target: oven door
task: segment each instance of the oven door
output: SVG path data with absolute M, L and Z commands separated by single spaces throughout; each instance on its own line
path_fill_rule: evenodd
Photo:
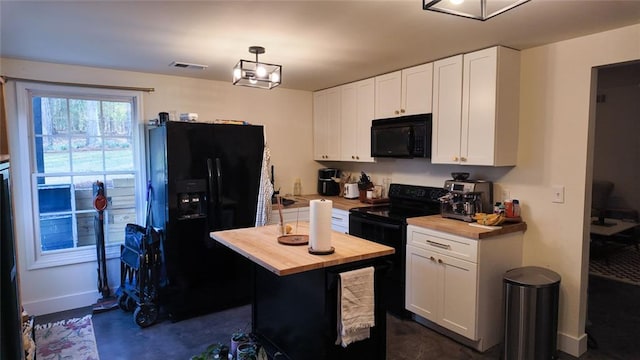
M 383 295 L 388 311 L 396 316 L 403 318 L 409 318 L 409 313 L 405 308 L 405 247 L 406 225 L 398 220 L 388 219 L 388 221 L 361 213 L 355 212 L 351 212 L 349 216 L 349 234 L 371 241 L 392 247 L 394 248 L 395 252 L 390 258 L 392 262 L 392 266 L 387 276 L 383 281 Z

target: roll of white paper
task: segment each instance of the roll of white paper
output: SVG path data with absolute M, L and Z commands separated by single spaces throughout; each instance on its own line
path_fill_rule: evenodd
M 332 201 L 330 200 L 320 199 L 322 200 L 310 200 L 310 217 L 309 240 L 309 247 L 315 251 L 327 251 L 331 250 L 331 225 Z

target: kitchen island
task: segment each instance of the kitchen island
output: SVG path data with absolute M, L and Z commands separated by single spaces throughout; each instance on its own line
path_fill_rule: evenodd
M 371 266 L 375 269 L 374 292 L 379 293 L 380 281 L 388 265 L 385 257 L 394 253 L 393 248 L 337 232 L 332 232 L 332 242 L 335 252 L 328 255 L 314 255 L 309 253 L 306 245 L 298 246 L 278 244 L 279 229 L 277 225 L 268 226 L 212 232 L 211 237 L 254 263 L 254 280 L 247 283 L 254 286 L 252 306 L 252 331 L 266 348 L 280 352 L 290 359 L 386 359 L 386 310 L 381 296 L 375 296 L 375 325 L 371 330 L 370 338 L 351 344 L 345 348 L 335 344 L 337 336 L 337 296 L 339 273 Z M 295 234 L 308 234 L 309 223 L 300 222 Z

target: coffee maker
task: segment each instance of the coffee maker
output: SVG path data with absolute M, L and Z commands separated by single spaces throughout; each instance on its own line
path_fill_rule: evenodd
M 449 193 L 441 198 L 441 217 L 452 218 L 469 222 L 474 222 L 473 218 L 476 213 L 483 212 L 492 212 L 493 208 L 493 189 L 492 182 L 480 180 L 446 180 L 444 187 Z
M 340 170 L 333 168 L 323 168 L 318 171 L 318 185 L 317 190 L 318 194 L 325 196 L 336 196 L 340 194 L 340 188 L 339 183 L 333 179 L 339 179 L 340 175 Z

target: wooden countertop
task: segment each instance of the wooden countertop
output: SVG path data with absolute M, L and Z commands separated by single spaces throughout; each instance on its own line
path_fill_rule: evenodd
M 0 154 L 0 163 L 8 162 L 10 160 L 10 156 L 7 154 Z
M 283 209 L 302 207 L 308 207 L 310 201 L 316 199 L 325 199 L 333 201 L 333 208 L 347 211 L 350 209 L 358 207 L 372 206 L 372 204 L 360 202 L 358 199 L 347 199 L 343 197 L 337 196 L 324 196 L 317 194 L 308 194 L 310 195 L 288 196 L 283 197 L 297 201 L 293 204 L 283 207 Z M 277 207 L 274 206 L 273 209 L 277 211 Z
M 353 262 L 394 254 L 394 248 L 345 234 L 332 231 L 332 245 L 335 249 L 334 254 L 324 255 L 315 255 L 308 253 L 308 245 L 300 245 L 296 246 L 279 244 L 277 240 L 279 233 L 277 224 L 261 227 L 245 228 L 213 232 L 209 233 L 212 238 L 224 245 L 274 273 L 281 276 Z M 308 234 L 309 228 L 309 222 L 299 222 L 296 234 Z
M 500 229 L 488 229 L 471 226 L 466 222 L 454 219 L 444 218 L 440 215 L 433 215 L 429 216 L 411 218 L 407 219 L 407 224 L 449 233 L 455 235 L 478 240 L 519 231 L 525 231 L 527 227 L 526 222 L 514 223 L 503 223 Z

